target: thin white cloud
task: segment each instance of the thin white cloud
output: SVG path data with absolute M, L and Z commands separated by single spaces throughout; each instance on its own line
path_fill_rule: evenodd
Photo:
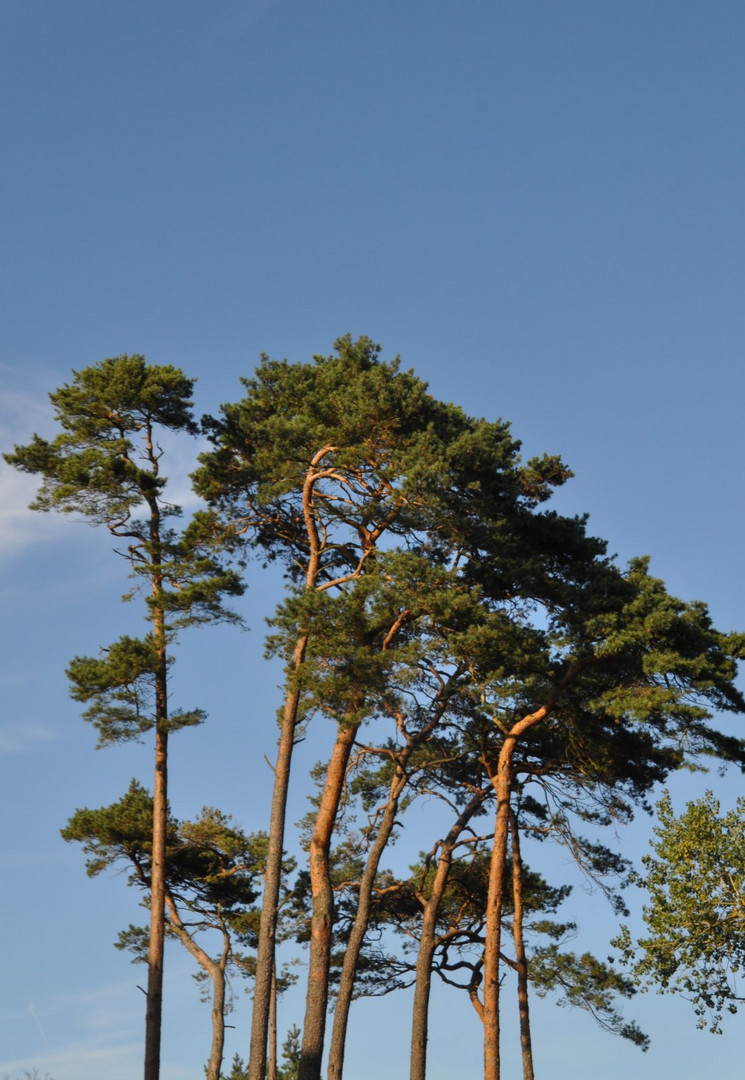
M 37 748 L 41 745 L 55 741 L 60 737 L 52 728 L 36 723 L 11 722 L 2 724 L 0 728 L 0 754 L 7 755 L 21 753 Z
M 107 1080 L 129 1080 L 141 1070 L 142 1048 L 140 1042 L 113 1042 L 108 1045 L 92 1045 L 87 1042 L 77 1042 L 60 1049 L 33 1056 L 0 1063 L 0 1076 L 21 1077 L 27 1072 L 36 1069 L 42 1077 L 48 1074 L 55 1080 L 99 1080 L 105 1076 Z
M 56 1080 L 128 1080 L 141 1073 L 143 1051 L 144 999 L 129 980 L 86 991 L 60 995 L 45 1007 L 31 1005 L 0 1017 L 2 1023 L 36 1022 L 41 1028 L 45 1049 L 39 1053 L 12 1059 L 0 1059 L 0 1077 L 22 1077 L 26 1071 L 37 1070 L 42 1077 L 47 1073 Z M 164 1080 L 192 1080 L 195 1071 L 164 1062 L 160 1072 Z M 64 1018 L 66 1028 L 75 1035 L 63 1046 L 52 1035 L 53 1028 L 59 1031 L 59 1018 Z
M 131 982 L 100 987 L 93 991 L 60 995 L 46 1009 L 32 1003 L 11 1017 L 3 1016 L 3 1022 L 36 1021 L 45 1045 L 43 1052 L 26 1057 L 0 1061 L 0 1076 L 22 1076 L 26 1070 L 37 1069 L 42 1076 L 47 1072 L 56 1080 L 99 1080 L 103 1075 L 108 1080 L 129 1080 L 141 1070 L 142 1046 L 142 1009 L 140 1001 L 134 996 Z M 62 1046 L 50 1034 L 62 1015 L 69 1032 L 78 1032 L 72 1041 Z

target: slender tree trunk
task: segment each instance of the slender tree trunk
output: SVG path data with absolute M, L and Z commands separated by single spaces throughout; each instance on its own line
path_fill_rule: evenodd
M 504 751 L 501 755 L 496 786 L 497 808 L 490 870 L 485 929 L 484 980 L 484 1080 L 500 1080 L 499 998 L 500 980 L 499 964 L 501 943 L 501 923 L 504 889 L 504 875 L 508 828 L 511 775 L 510 766 L 512 754 L 506 755 L 503 760 Z M 510 743 L 514 748 L 514 738 Z
M 286 808 L 289 786 L 290 772 L 300 692 L 295 682 L 287 694 L 283 715 L 275 770 L 266 864 L 257 953 L 248 1080 L 264 1080 L 266 1072 L 268 1031 L 272 997 L 272 982 L 274 978 L 276 937 L 281 881 Z M 297 673 L 303 662 L 309 634 L 304 631 L 297 640 L 292 662 L 293 673 Z
M 480 790 L 473 795 L 451 828 L 442 844 L 429 898 L 424 906 L 419 950 L 417 960 L 415 991 L 412 1015 L 412 1035 L 410 1065 L 410 1080 L 425 1080 L 428 1031 L 428 1011 L 432 972 L 432 962 L 436 946 L 436 927 L 440 904 L 449 878 L 453 852 L 463 831 L 481 806 L 488 794 L 488 790 Z
M 499 1009 L 499 972 L 501 937 L 501 921 L 505 884 L 505 876 L 512 782 L 512 761 L 518 740 L 528 730 L 549 716 L 560 693 L 582 669 L 586 661 L 578 661 L 572 665 L 545 704 L 516 723 L 505 737 L 498 759 L 496 774 L 490 777 L 497 796 L 497 808 L 487 901 L 484 959 L 484 1080 L 500 1080 Z
M 166 887 L 165 900 L 170 918 L 171 928 L 178 936 L 182 943 L 210 977 L 212 984 L 212 1001 L 211 1016 L 212 1036 L 209 1059 L 206 1069 L 206 1080 L 219 1080 L 224 1050 L 226 998 L 226 969 L 231 947 L 230 937 L 226 925 L 222 923 L 223 947 L 220 959 L 216 961 L 205 952 L 194 939 L 182 920 L 175 900 L 170 890 Z
M 269 1022 L 269 1051 L 267 1073 L 267 1080 L 276 1080 L 277 1072 L 277 1016 L 278 1006 L 277 995 L 276 958 L 272 974 L 270 1015 Z
M 376 838 L 370 850 L 364 871 L 360 881 L 357 910 L 346 948 L 334 1014 L 334 1020 L 329 1051 L 328 1080 L 342 1080 L 347 1028 L 358 963 L 369 921 L 372 895 L 380 861 L 393 830 L 401 796 L 408 782 L 407 767 L 412 754 L 430 735 L 441 718 L 447 706 L 447 698 L 443 692 L 438 697 L 434 718 L 414 735 L 406 733 L 400 715 L 397 719 L 399 729 L 407 740 L 407 744 L 397 756 L 395 772 L 390 784 L 388 797 Z
M 285 821 L 291 763 L 300 697 L 298 675 L 304 661 L 310 630 L 305 628 L 300 631 L 291 660 L 290 682 L 283 711 L 272 801 L 267 857 L 257 953 L 248 1080 L 266 1080 L 267 1044 L 275 962 L 276 938 L 282 870 Z M 314 514 L 314 485 L 324 474 L 317 468 L 325 456 L 334 450 L 334 446 L 324 446 L 313 458 L 303 484 L 303 515 L 309 543 L 308 563 L 306 569 L 305 588 L 310 591 L 316 587 L 320 566 L 321 541 Z
M 312 899 L 311 933 L 305 1017 L 298 1080 L 320 1080 L 328 995 L 331 938 L 333 925 L 334 906 L 329 854 L 332 835 L 342 796 L 348 762 L 359 724 L 339 728 L 329 764 L 310 845 L 310 872 Z
M 155 548 L 152 557 L 157 569 L 153 576 L 153 592 L 155 599 L 153 615 L 153 634 L 158 657 L 158 666 L 155 679 L 155 765 L 153 800 L 153 823 L 150 901 L 150 928 L 148 954 L 148 980 L 146 1018 L 144 1080 L 159 1080 L 165 935 L 166 849 L 168 802 L 167 768 L 168 762 L 168 713 L 167 664 L 164 610 L 157 602 L 163 585 L 158 570 L 159 519 L 156 507 L 151 519 L 151 540 Z
M 519 1009 L 521 1051 L 523 1068 L 523 1080 L 534 1080 L 534 1072 L 529 1009 L 528 980 L 528 970 L 523 931 L 524 915 L 523 888 L 523 866 L 521 856 L 518 824 L 516 815 L 512 809 L 510 815 L 510 823 L 512 863 L 513 911 L 513 935 L 516 957 L 518 1005 Z
M 439 861 L 435 884 L 436 890 L 424 909 L 420 941 L 417 959 L 415 992 L 412 1010 L 412 1032 L 410 1062 L 410 1080 L 425 1080 L 428 1033 L 428 1013 L 432 972 L 432 962 L 436 945 L 435 932 L 439 904 L 450 869 L 450 858 Z
M 150 921 L 145 1046 L 145 1061 L 144 1080 L 159 1080 L 162 1006 L 163 968 L 165 933 L 165 867 L 167 800 L 167 731 L 160 728 L 156 730 L 155 775 L 153 801 L 153 840 L 150 907 Z
M 206 1080 L 220 1080 L 220 1075 L 224 1049 L 225 1019 L 225 973 L 216 964 L 212 979 L 213 985 L 212 1020 L 212 1039 L 211 1050 L 206 1075 Z
M 345 1046 L 349 1014 L 358 962 L 369 920 L 372 894 L 380 860 L 393 830 L 401 793 L 405 786 L 407 777 L 400 761 L 389 790 L 389 796 L 375 840 L 371 848 L 360 883 L 358 904 L 354 922 L 346 948 L 334 1015 L 334 1020 L 329 1050 L 328 1080 L 342 1080 Z

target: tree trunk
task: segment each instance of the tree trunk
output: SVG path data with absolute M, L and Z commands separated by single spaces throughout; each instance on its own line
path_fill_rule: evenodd
M 276 957 L 272 975 L 270 1016 L 269 1019 L 269 1051 L 267 1073 L 267 1080 L 276 1080 L 277 1072 L 277 990 L 276 964 Z
M 328 1063 L 328 1080 L 342 1080 L 347 1028 L 358 962 L 368 925 L 373 891 L 380 860 L 392 833 L 402 793 L 408 781 L 407 767 L 413 753 L 432 733 L 447 708 L 447 686 L 437 696 L 433 718 L 414 735 L 405 730 L 402 715 L 397 715 L 397 726 L 407 742 L 396 758 L 396 769 L 390 784 L 388 797 L 378 832 L 369 853 L 365 868 L 360 881 L 357 910 L 345 953 L 335 1009 Z
M 511 753 L 503 763 L 501 754 L 497 787 L 497 809 L 490 870 L 485 929 L 484 978 L 484 1080 L 500 1080 L 499 1012 L 499 963 L 501 943 L 501 922 L 504 887 L 504 872 L 509 814 L 510 783 L 511 775 L 509 767 L 511 759 Z
M 287 695 L 283 715 L 274 780 L 267 855 L 257 953 L 248 1080 L 265 1080 L 267 1055 L 267 1042 L 275 965 L 275 948 L 281 880 L 286 808 L 300 692 L 297 685 L 293 685 Z M 298 639 L 293 656 L 292 667 L 295 674 L 303 663 L 309 634 L 305 631 Z
M 403 765 L 400 760 L 390 786 L 388 798 L 377 835 L 370 851 L 360 883 L 358 904 L 354 922 L 346 948 L 336 1004 L 329 1051 L 328 1080 L 342 1080 L 344 1056 L 349 1013 L 359 957 L 369 921 L 372 893 L 380 860 L 392 832 L 401 794 L 407 781 Z
M 223 1057 L 225 1028 L 225 974 L 219 965 L 215 965 L 215 970 L 211 972 L 213 985 L 212 1020 L 212 1041 L 210 1055 L 206 1073 L 206 1080 L 220 1080 L 220 1075 Z
M 160 1064 L 163 970 L 165 934 L 165 873 L 167 798 L 167 732 L 164 726 L 159 726 L 156 730 L 154 794 L 153 799 L 153 824 L 149 938 L 144 1080 L 158 1080 Z
M 150 901 L 150 929 L 148 953 L 148 978 L 146 1020 L 144 1080 L 159 1080 L 165 933 L 166 855 L 168 804 L 167 770 L 168 758 L 168 700 L 165 614 L 160 602 L 162 591 L 162 581 L 159 570 L 159 515 L 157 507 L 151 507 L 151 540 L 154 550 L 152 556 L 156 569 L 152 579 L 152 589 L 155 602 L 153 610 L 153 635 L 158 658 L 158 665 L 155 677 L 155 768 L 153 798 L 153 823 Z
M 305 1018 L 298 1080 L 320 1080 L 328 995 L 330 954 L 334 907 L 329 854 L 332 835 L 342 795 L 348 762 L 359 724 L 339 728 L 329 765 L 310 845 L 310 873 L 312 900 L 311 932 Z
M 276 936 L 281 882 L 285 821 L 291 763 L 300 695 L 297 677 L 304 661 L 310 632 L 307 627 L 300 631 L 291 660 L 290 683 L 283 712 L 271 809 L 267 857 L 257 953 L 248 1080 L 266 1080 L 267 1043 L 275 963 Z M 306 568 L 305 587 L 309 591 L 316 588 L 320 565 L 321 542 L 314 514 L 314 486 L 324 474 L 317 468 L 325 456 L 334 450 L 334 446 L 325 446 L 314 455 L 303 484 L 303 514 L 309 545 L 308 563 Z
M 510 815 L 510 803 L 512 783 L 512 760 L 518 739 L 523 733 L 548 715 L 549 707 L 545 706 L 516 723 L 505 739 L 499 755 L 496 776 L 491 776 L 497 799 L 497 807 L 486 910 L 484 964 L 484 1080 L 500 1080 L 500 1020 L 499 1013 L 501 922 L 505 884 L 505 868 Z
M 415 991 L 412 1015 L 412 1034 L 410 1068 L 410 1080 L 425 1080 L 428 1031 L 428 1009 L 431 985 L 432 961 L 436 946 L 436 927 L 440 904 L 446 887 L 452 863 L 452 854 L 464 829 L 481 806 L 488 794 L 488 790 L 480 790 L 473 795 L 449 831 L 441 846 L 436 870 L 429 898 L 424 907 L 419 950 L 417 960 Z
M 206 1069 L 206 1080 L 219 1080 L 223 1057 L 224 1046 L 226 998 L 226 978 L 225 973 L 231 949 L 230 935 L 224 922 L 222 923 L 223 945 L 221 956 L 217 962 L 200 947 L 182 921 L 173 893 L 167 888 L 165 892 L 165 899 L 170 918 L 171 928 L 178 936 L 182 943 L 210 977 L 212 984 L 212 1003 L 211 1014 L 212 1036 L 209 1060 Z
M 528 985 L 528 971 L 523 932 L 524 913 L 523 892 L 523 866 L 521 856 L 518 824 L 516 815 L 512 809 L 510 815 L 510 823 L 512 858 L 513 912 L 513 935 L 516 957 L 518 1002 L 519 1012 L 521 1049 L 523 1068 L 523 1080 L 534 1080 L 534 1073 L 529 1008 Z
M 487 900 L 485 949 L 484 954 L 484 1080 L 500 1080 L 499 1021 L 499 965 L 501 938 L 501 922 L 512 782 L 512 761 L 518 740 L 524 733 L 550 715 L 562 690 L 569 686 L 590 660 L 575 660 L 542 706 L 516 723 L 506 736 L 499 755 L 496 776 L 489 774 L 497 797 L 496 821 Z

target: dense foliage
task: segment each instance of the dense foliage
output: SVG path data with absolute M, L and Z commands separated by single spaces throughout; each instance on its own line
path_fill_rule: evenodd
M 105 743 L 156 733 L 156 785 L 152 796 L 136 783 L 118 804 L 74 815 L 63 835 L 84 845 L 91 874 L 124 859 L 150 907 L 151 928 L 130 927 L 120 943 L 147 957 L 152 979 L 167 932 L 190 950 L 213 985 L 213 1040 L 207 1076 L 220 1076 L 225 1011 L 224 982 L 236 941 L 252 947 L 253 1013 L 249 1062 L 234 1058 L 231 1077 L 254 1080 L 319 1080 L 326 1056 L 329 1080 L 342 1080 L 349 1011 L 357 997 L 414 986 L 410 1080 L 426 1078 L 429 998 L 433 976 L 462 992 L 484 1023 L 484 1080 L 499 1080 L 504 996 L 511 984 L 516 994 L 524 1080 L 533 1080 L 530 992 L 584 1008 L 608 1029 L 646 1047 L 646 1037 L 617 1008 L 636 986 L 611 964 L 565 947 L 575 923 L 558 910 L 571 902 L 570 891 L 524 863 L 523 846 L 539 859 L 541 842 L 560 843 L 619 910 L 628 864 L 599 834 L 628 820 L 671 771 L 708 758 L 745 765 L 745 743 L 718 731 L 715 714 L 745 712 L 735 681 L 745 636 L 718 632 L 705 606 L 672 598 L 642 558 L 619 567 L 582 518 L 559 515 L 546 504 L 571 473 L 556 455 L 524 462 L 507 423 L 473 418 L 430 395 L 425 383 L 366 339 L 343 337 L 332 354 L 293 364 L 264 358 L 238 400 L 202 422 L 210 443 L 192 479 L 205 506 L 180 533 L 164 526 L 175 511 L 164 499 L 156 425 L 192 435 L 191 381 L 171 367 L 149 367 L 141 357 L 119 357 L 79 373 L 51 398 L 63 431 L 52 443 L 38 438 L 6 459 L 43 479 L 35 508 L 77 510 L 126 541 L 131 570 L 147 584 L 148 635 L 118 640 L 102 658 L 74 658 L 69 669 L 72 690 Z M 279 563 L 286 573 L 266 649 L 286 665 L 278 728 L 251 729 L 236 754 L 269 750 L 278 736 L 272 803 L 259 836 L 246 837 L 222 810 L 209 809 L 192 822 L 175 822 L 168 815 L 165 780 L 167 734 L 203 715 L 169 709 L 167 675 L 175 632 L 186 625 L 229 617 L 221 598 L 242 591 L 238 574 L 248 559 Z M 287 857 L 286 813 L 295 744 L 310 725 L 325 722 L 329 753 L 315 770 L 297 875 Z M 308 947 L 304 1026 L 291 1030 L 277 1061 L 277 945 L 283 938 Z M 391 843 L 406 843 L 407 810 L 425 795 L 438 806 L 428 847 L 404 875 L 384 865 Z M 157 1080 L 159 1019 L 157 981 L 148 991 L 146 1080 Z M 218 957 L 196 939 L 206 933 L 222 935 Z M 721 1005 L 726 991 L 717 983 L 706 1004 Z

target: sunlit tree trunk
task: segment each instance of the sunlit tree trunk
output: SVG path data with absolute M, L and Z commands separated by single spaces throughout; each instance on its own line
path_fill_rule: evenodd
M 311 932 L 305 1016 L 299 1074 L 299 1080 L 320 1080 L 329 983 L 330 952 L 334 907 L 329 858 L 331 839 L 342 795 L 348 762 L 359 725 L 340 727 L 329 764 L 310 845 L 310 873 L 312 900 Z
M 518 824 L 516 815 L 512 809 L 510 815 L 511 850 L 512 856 L 513 918 L 513 937 L 515 946 L 521 1050 L 523 1067 L 523 1080 L 534 1080 L 534 1073 L 529 1008 L 528 983 L 528 970 L 523 931 L 524 921 L 523 874 Z
M 160 1072 L 160 1057 L 165 936 L 166 846 L 168 806 L 168 698 L 166 634 L 161 563 L 160 511 L 156 500 L 152 498 L 149 502 L 150 518 L 149 522 L 153 623 L 153 634 L 157 657 L 157 669 L 155 675 L 155 762 L 153 797 L 153 826 L 150 901 L 150 918 L 144 1080 L 158 1080 Z M 153 455 L 152 436 L 148 436 L 148 447 L 153 466 L 153 473 L 157 476 L 158 460 Z
M 369 921 L 373 890 L 381 858 L 393 831 L 401 796 L 408 782 L 407 767 L 413 753 L 431 734 L 442 717 L 448 702 L 442 687 L 438 697 L 435 712 L 429 723 L 413 735 L 405 731 L 402 715 L 397 715 L 397 726 L 408 742 L 397 755 L 395 772 L 390 783 L 388 796 L 375 839 L 371 847 L 359 885 L 358 902 L 355 918 L 346 947 L 334 1015 L 334 1020 L 329 1051 L 328 1080 L 342 1080 L 347 1028 L 358 963 Z
M 231 947 L 229 934 L 223 923 L 223 946 L 219 960 L 215 960 L 198 945 L 183 922 L 173 895 L 167 887 L 165 897 L 172 928 L 183 944 L 208 975 L 212 985 L 212 995 L 211 1018 L 212 1035 L 209 1059 L 205 1071 L 206 1080 L 220 1080 L 224 1049 L 226 1004 L 226 970 Z
M 496 773 L 489 773 L 496 794 L 497 804 L 494 836 L 490 870 L 485 927 L 483 1013 L 484 1029 L 484 1080 L 500 1080 L 500 1021 L 499 1012 L 501 925 L 504 894 L 512 786 L 512 762 L 519 739 L 528 731 L 549 716 L 562 690 L 568 686 L 582 669 L 585 662 L 577 661 L 568 670 L 542 707 L 518 720 L 505 736 L 498 759 Z
M 266 1071 L 268 1030 L 272 999 L 272 981 L 274 976 L 276 939 L 281 881 L 286 809 L 300 690 L 295 683 L 287 694 L 284 708 L 275 770 L 263 895 L 257 952 L 250 1054 L 248 1080 L 264 1080 Z M 293 672 L 297 673 L 303 662 L 308 639 L 307 631 L 298 638 L 292 661 Z
M 342 1076 L 347 1029 L 357 967 L 362 946 L 369 921 L 372 894 L 380 860 L 393 830 L 401 792 L 406 785 L 406 776 L 400 763 L 390 787 L 388 799 L 377 835 L 369 853 L 363 874 L 360 880 L 358 903 L 355 919 L 346 948 L 334 1016 L 334 1020 L 329 1050 L 328 1080 L 341 1080 Z
M 436 946 L 436 930 L 439 908 L 449 877 L 453 853 L 461 835 L 471 819 L 478 811 L 488 794 L 487 790 L 479 790 L 471 798 L 449 831 L 441 845 L 436 869 L 428 898 L 424 904 L 422 924 L 416 970 L 415 992 L 412 1013 L 412 1034 L 410 1068 L 410 1080 L 425 1080 L 426 1072 L 428 1029 L 428 1012 L 432 973 L 432 962 Z
M 277 1055 L 278 1051 L 277 1026 L 278 999 L 276 968 L 276 956 L 272 977 L 270 1015 L 269 1026 L 269 1050 L 267 1072 L 267 1080 L 276 1080 L 277 1074 Z
M 299 674 L 305 659 L 310 632 L 306 627 L 299 633 L 292 656 L 288 678 L 288 689 L 283 710 L 271 808 L 267 856 L 257 953 L 248 1080 L 266 1080 L 267 1044 L 272 995 L 272 983 L 276 968 L 276 938 L 279 909 L 286 810 L 292 757 L 300 699 Z M 303 514 L 309 545 L 309 551 L 304 587 L 309 591 L 316 587 L 319 572 L 321 544 L 313 508 L 314 486 L 321 475 L 317 466 L 334 447 L 325 446 L 314 456 L 303 486 Z

